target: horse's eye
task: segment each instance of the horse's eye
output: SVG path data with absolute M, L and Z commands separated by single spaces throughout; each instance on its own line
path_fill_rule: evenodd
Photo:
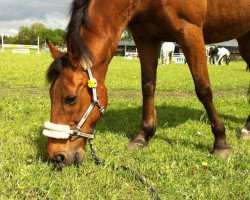
M 65 100 L 65 104 L 74 104 L 76 101 L 76 96 L 72 95 L 70 95 L 66 97 Z

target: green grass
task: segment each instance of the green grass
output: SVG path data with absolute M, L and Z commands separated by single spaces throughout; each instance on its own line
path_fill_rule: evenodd
M 249 199 L 250 178 L 249 174 L 250 166 L 250 147 L 249 142 L 238 138 L 249 112 L 246 95 L 249 83 L 249 73 L 245 72 L 245 62 L 232 62 L 230 66 L 209 66 L 209 72 L 214 94 L 215 104 L 226 126 L 228 142 L 232 148 L 232 152 L 228 160 L 223 160 L 216 158 L 209 154 L 213 141 L 207 116 L 201 104 L 195 96 L 192 80 L 187 66 L 174 64 L 167 67 L 159 66 L 157 79 L 156 105 L 158 124 L 157 132 L 147 148 L 136 151 L 127 150 L 128 139 L 137 132 L 140 124 L 141 110 L 140 69 L 138 60 L 128 61 L 116 56 L 110 64 L 106 82 L 109 94 L 109 105 L 106 113 L 97 125 L 95 144 L 97 154 L 108 163 L 113 162 L 119 165 L 126 165 L 142 175 L 157 191 L 162 199 Z M 87 146 L 84 166 L 64 168 L 62 172 L 55 171 L 52 165 L 47 162 L 46 145 L 46 138 L 41 135 L 44 121 L 49 120 L 50 110 L 50 104 L 48 92 L 49 86 L 46 82 L 44 74 L 52 60 L 49 55 L 14 55 L 8 53 L 4 55 L 0 54 L 0 175 L 0 199 L 135 199 L 153 199 L 145 187 L 135 180 L 134 177 L 122 171 L 112 171 L 109 166 L 102 167 L 96 166 L 91 158 L 89 149 Z M 207 167 L 203 166 L 201 162 L 207 162 Z

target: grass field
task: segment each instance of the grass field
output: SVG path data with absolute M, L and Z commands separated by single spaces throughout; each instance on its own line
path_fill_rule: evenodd
M 222 160 L 214 157 L 208 153 L 213 144 L 213 136 L 211 132 L 207 116 L 201 104 L 196 98 L 190 73 L 186 65 L 178 64 L 173 64 L 167 67 L 159 66 L 157 79 L 156 105 L 158 124 L 158 128 L 154 137 L 147 148 L 136 151 L 127 150 L 128 139 L 137 132 L 140 124 L 141 110 L 140 69 L 138 60 L 127 61 L 120 57 L 115 57 L 110 64 L 106 80 L 109 96 L 109 105 L 106 113 L 97 125 L 95 144 L 97 154 L 108 163 L 113 162 L 118 165 L 126 165 L 140 174 L 156 189 L 162 199 L 250 199 L 249 191 L 250 185 L 250 143 L 239 138 L 240 131 L 250 110 L 246 95 L 249 84 L 249 73 L 245 72 L 245 62 L 233 62 L 228 66 L 209 66 L 209 72 L 214 94 L 215 104 L 225 124 L 227 131 L 227 140 L 233 150 L 228 160 Z M 50 104 L 48 92 L 49 85 L 46 83 L 44 75 L 51 61 L 50 55 L 14 55 L 8 53 L 0 55 L 0 199 L 98 199 L 102 200 L 153 199 L 146 188 L 134 179 L 134 177 L 122 171 L 113 171 L 107 166 L 102 167 L 96 166 L 91 158 L 89 148 L 87 148 L 83 166 L 66 168 L 61 172 L 54 170 L 53 165 L 47 162 L 46 145 L 46 138 L 41 135 L 44 122 L 49 119 L 50 111 Z

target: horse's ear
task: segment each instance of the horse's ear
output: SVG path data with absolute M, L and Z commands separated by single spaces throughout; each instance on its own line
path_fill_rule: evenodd
M 61 54 L 63 53 L 59 50 L 58 49 L 58 48 L 53 45 L 50 40 L 46 39 L 46 42 L 50 50 L 51 54 L 51 55 L 54 59 L 58 58 L 60 54 Z

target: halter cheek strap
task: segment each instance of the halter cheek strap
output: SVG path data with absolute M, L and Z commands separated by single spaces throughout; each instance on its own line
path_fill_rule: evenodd
M 97 92 L 97 82 L 95 78 L 93 76 L 90 68 L 87 68 L 88 76 L 89 76 L 88 87 L 92 89 L 92 99 L 91 103 L 85 112 L 83 116 L 77 125 L 75 130 L 70 129 L 70 126 L 66 125 L 59 124 L 55 124 L 48 121 L 44 124 L 45 129 L 43 131 L 43 135 L 51 138 L 62 139 L 67 139 L 71 136 L 69 135 L 74 135 L 91 139 L 95 138 L 94 137 L 93 132 L 89 133 L 82 132 L 81 129 L 83 125 L 86 121 L 91 112 L 95 106 L 97 106 L 101 115 L 104 114 L 105 110 L 101 105 L 98 99 Z

